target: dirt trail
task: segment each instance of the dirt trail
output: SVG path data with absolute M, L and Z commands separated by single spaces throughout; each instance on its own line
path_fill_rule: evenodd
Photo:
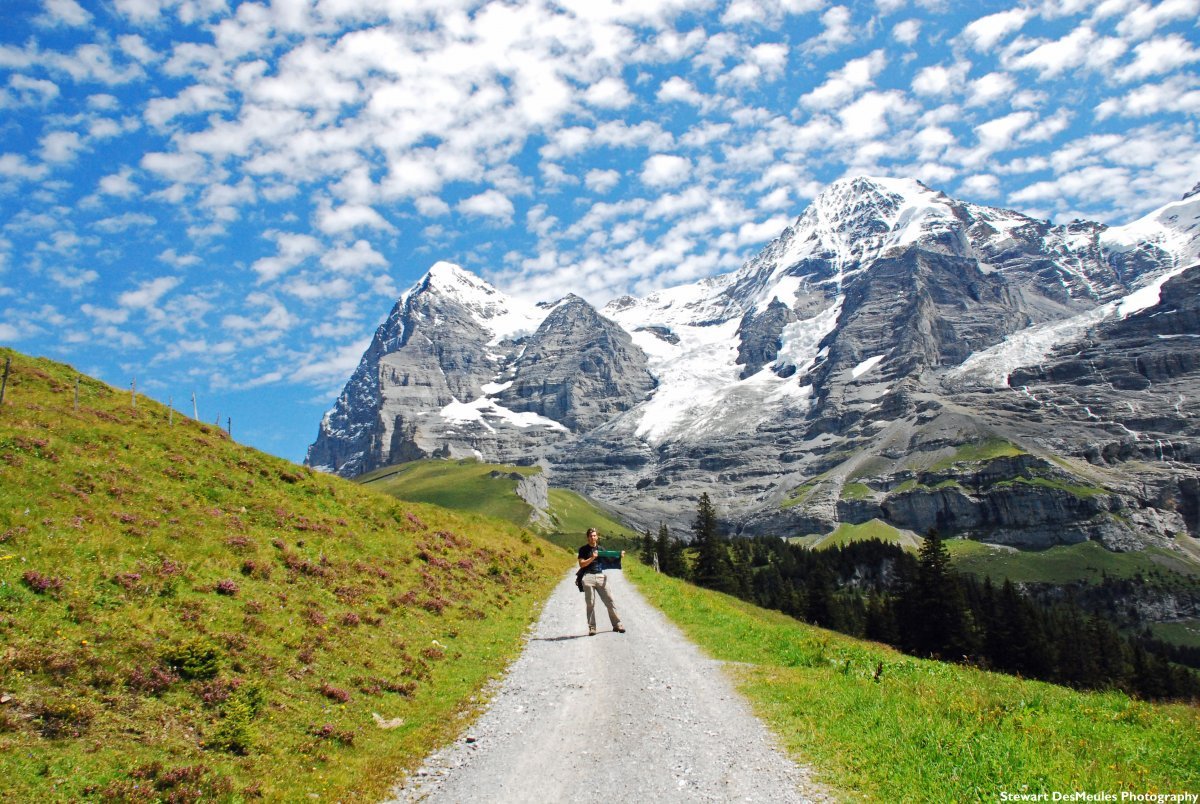
M 550 598 L 524 652 L 507 675 L 485 714 L 451 746 L 430 756 L 408 783 L 394 792 L 394 802 L 616 802 L 647 801 L 794 802 L 829 799 L 803 770 L 776 748 L 772 737 L 740 698 L 717 662 L 705 657 L 617 571 L 609 571 L 608 582 L 627 633 L 612 633 L 603 607 L 597 599 L 599 634 L 588 638 L 582 597 L 569 573 Z

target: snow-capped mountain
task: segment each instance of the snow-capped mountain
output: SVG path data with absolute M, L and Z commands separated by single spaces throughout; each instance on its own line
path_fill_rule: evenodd
M 1060 398 L 1053 409 L 1037 401 L 1039 382 L 1062 384 L 1072 351 L 1103 350 L 1108 332 L 1116 350 L 1145 348 L 1119 328 L 1135 318 L 1178 327 L 1155 339 L 1157 366 L 1192 365 L 1171 354 L 1195 351 L 1186 297 L 1200 252 L 1200 195 L 1191 194 L 1123 228 L 1078 221 L 1059 227 L 1010 211 L 957 201 L 912 179 L 853 178 L 831 184 L 778 239 L 736 272 L 638 298 L 622 297 L 598 311 L 577 296 L 536 307 L 521 303 L 457 267 L 441 263 L 400 299 L 321 428 L 307 463 L 348 476 L 418 456 L 477 456 L 491 461 L 546 464 L 553 481 L 621 505 L 653 525 L 657 517 L 689 510 L 702 490 L 721 501 L 735 524 L 750 531 L 819 532 L 841 522 L 876 518 L 917 531 L 934 524 L 1003 541 L 1036 544 L 1096 537 L 1115 547 L 1197 528 L 1196 435 L 1187 410 L 1198 380 L 1192 369 L 1169 369 L 1171 400 L 1152 387 L 1130 410 L 1178 410 L 1152 427 L 1118 427 L 1128 417 L 1118 396 L 1089 398 L 1082 413 Z M 972 479 L 979 466 L 964 464 L 933 484 L 965 444 L 1004 443 L 1009 462 Z M 1132 478 L 1128 461 L 1151 459 L 1154 469 Z M 1155 458 L 1153 443 L 1172 442 L 1172 455 Z M 1153 495 L 1167 495 L 1180 504 L 1157 509 Z

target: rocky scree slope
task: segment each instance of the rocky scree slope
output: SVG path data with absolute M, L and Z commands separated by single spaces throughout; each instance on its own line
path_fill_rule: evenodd
M 1123 228 L 1078 221 L 1059 227 L 1015 212 L 958 201 L 911 179 L 854 178 L 830 185 L 787 230 L 738 271 L 637 298 L 622 296 L 598 311 L 578 296 L 547 305 L 528 305 L 443 262 L 400 299 L 318 433 L 307 463 L 346 475 L 420 456 L 439 455 L 546 465 L 554 482 L 620 506 L 647 525 L 689 517 L 699 493 L 706 490 L 740 532 L 811 533 L 874 518 L 917 533 L 935 525 L 950 533 L 1032 548 L 1096 538 L 1113 549 L 1174 545 L 1198 530 L 1196 425 L 1190 402 L 1197 392 L 1195 288 L 1200 270 L 1200 196 L 1192 193 Z

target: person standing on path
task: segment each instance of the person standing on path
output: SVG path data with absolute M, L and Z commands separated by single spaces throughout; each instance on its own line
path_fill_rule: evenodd
M 614 632 L 625 633 L 625 629 L 614 606 L 612 598 L 606 587 L 606 578 L 598 563 L 598 546 L 599 534 L 595 528 L 589 528 L 587 532 L 587 544 L 579 548 L 578 555 L 579 570 L 582 575 L 582 583 L 585 600 L 589 636 L 596 635 L 595 594 L 599 595 L 606 608 Z

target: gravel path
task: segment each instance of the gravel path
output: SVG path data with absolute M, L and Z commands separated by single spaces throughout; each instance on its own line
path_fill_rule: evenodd
M 719 662 L 706 658 L 618 572 L 607 572 L 609 587 L 628 633 L 611 632 L 600 599 L 596 600 L 599 635 L 587 637 L 583 598 L 574 586 L 573 570 L 554 591 L 525 649 L 497 691 L 487 711 L 452 745 L 430 756 L 406 785 L 394 791 L 394 802 L 615 802 L 646 801 L 795 802 L 830 799 L 815 783 L 774 745 L 773 738 L 734 691 Z

